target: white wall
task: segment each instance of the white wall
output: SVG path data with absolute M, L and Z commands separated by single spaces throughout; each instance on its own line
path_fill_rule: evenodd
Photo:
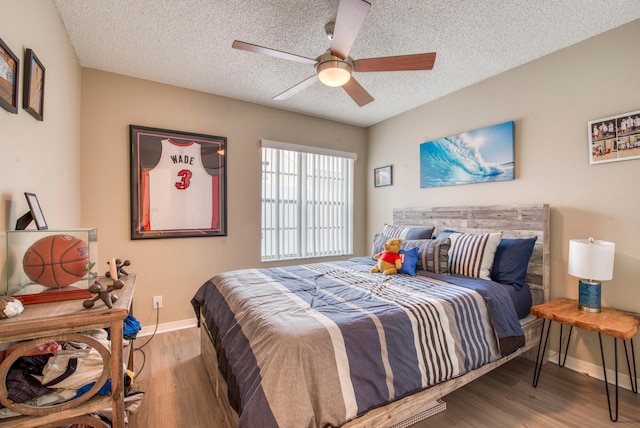
M 614 278 L 603 285 L 602 305 L 640 312 L 637 280 L 640 275 L 640 192 L 640 159 L 594 165 L 589 165 L 587 121 L 640 109 L 640 78 L 640 44 L 640 20 L 629 24 L 457 92 L 371 127 L 368 131 L 369 161 L 368 236 L 372 237 L 387 222 L 391 222 L 393 207 L 474 205 L 520 203 L 549 203 L 551 207 L 551 298 L 577 298 L 577 279 L 567 275 L 568 239 L 592 237 L 616 242 Z M 511 120 L 515 121 L 516 180 L 512 181 L 420 189 L 419 170 L 419 145 L 423 142 Z M 584 361 L 601 364 L 597 334 L 581 332 L 572 339 L 570 355 Z M 394 170 L 393 187 L 373 188 L 372 168 L 392 163 Z
M 23 192 L 36 192 L 49 228 L 72 228 L 81 226 L 80 191 L 80 123 L 81 69 L 64 28 L 52 1 L 30 0 L 4 0 L 0 16 L 0 37 L 20 60 L 18 113 L 13 115 L 0 107 L 0 233 L 2 241 L 0 253 L 0 264 L 2 271 L 1 291 L 6 287 L 4 244 L 6 230 L 13 230 L 16 218 L 29 210 Z M 45 68 L 44 121 L 38 121 L 22 108 L 24 53 L 27 48 L 32 49 Z
M 44 122 L 39 122 L 21 108 L 16 116 L 0 109 L 0 193 L 2 200 L 0 211 L 0 231 L 3 242 L 6 230 L 13 230 L 16 218 L 28 210 L 23 192 L 36 192 L 50 228 L 97 227 L 99 273 L 106 271 L 106 261 L 112 257 L 129 258 L 133 262 L 129 271 L 138 273 L 138 285 L 134 300 L 135 314 L 144 325 L 155 324 L 150 298 L 155 295 L 165 296 L 160 322 L 165 323 L 195 320 L 190 301 L 198 286 L 219 271 L 260 265 L 260 161 L 259 138 L 265 138 L 298 144 L 314 145 L 358 153 L 355 171 L 355 216 L 354 251 L 359 255 L 365 248 L 365 216 L 366 184 L 366 131 L 361 128 L 127 77 L 81 69 L 53 2 L 49 0 L 5 0 L 0 18 L 0 36 L 22 61 L 25 48 L 31 48 L 46 67 Z M 228 138 L 228 237 L 194 238 L 133 241 L 129 240 L 129 124 L 224 136 Z M 1 291 L 6 287 L 4 243 L 0 249 L 2 272 Z

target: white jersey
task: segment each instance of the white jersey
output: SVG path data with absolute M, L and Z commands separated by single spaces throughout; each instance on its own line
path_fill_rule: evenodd
M 212 228 L 213 212 L 213 178 L 204 168 L 201 157 L 200 145 L 194 142 L 185 145 L 173 143 L 169 138 L 161 141 L 162 145 L 159 163 L 149 173 L 149 218 L 151 230 L 202 229 Z

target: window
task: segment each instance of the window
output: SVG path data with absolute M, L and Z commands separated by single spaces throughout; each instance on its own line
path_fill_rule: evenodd
M 261 261 L 268 261 L 352 254 L 353 206 L 353 175 L 355 154 L 276 142 L 262 139 L 262 224 Z

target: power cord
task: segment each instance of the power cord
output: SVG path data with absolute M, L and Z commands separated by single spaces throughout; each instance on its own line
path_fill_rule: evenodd
M 137 376 L 139 376 L 141 372 L 142 372 L 146 362 L 146 355 L 142 349 L 144 347 L 154 338 L 158 328 L 159 324 L 159 316 L 160 308 L 156 306 L 156 324 L 153 332 L 151 336 L 145 343 L 140 346 L 133 349 L 133 352 L 138 351 L 142 354 L 143 358 L 142 366 L 141 366 L 136 375 Z

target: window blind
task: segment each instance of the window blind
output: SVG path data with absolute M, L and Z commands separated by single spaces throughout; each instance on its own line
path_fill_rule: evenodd
M 345 152 L 319 150 L 325 154 L 308 151 L 290 150 L 302 147 L 278 143 L 278 148 L 271 144 L 265 144 L 263 139 L 262 156 L 262 225 L 261 260 L 267 261 L 352 254 L 353 206 L 353 174 L 355 155 Z

